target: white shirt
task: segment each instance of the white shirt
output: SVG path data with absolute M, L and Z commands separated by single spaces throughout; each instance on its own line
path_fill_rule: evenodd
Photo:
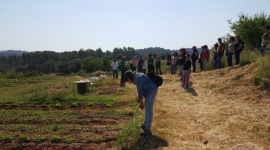
M 146 69 L 147 67 L 147 61 L 145 59 L 142 69 Z
M 111 64 L 112 70 L 117 70 L 118 66 L 118 62 L 112 62 Z

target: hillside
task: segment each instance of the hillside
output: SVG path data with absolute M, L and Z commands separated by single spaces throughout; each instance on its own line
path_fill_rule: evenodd
M 249 65 L 228 70 L 227 68 L 218 70 L 195 73 L 191 73 L 191 87 L 186 90 L 182 88 L 178 77 L 170 75 L 163 75 L 164 83 L 159 90 L 154 108 L 153 137 L 141 139 L 134 145 L 139 149 L 152 149 L 156 148 L 161 149 L 201 149 L 214 150 L 218 149 L 249 150 L 270 149 L 270 115 L 269 111 L 270 105 L 270 100 L 269 92 L 262 89 L 258 86 L 254 86 L 252 80 L 252 76 L 256 70 L 257 66 L 256 62 Z M 135 90 L 134 86 L 129 87 Z
M 0 51 L 0 56 L 10 56 L 14 55 L 21 56 L 23 52 L 24 53 L 27 53 L 27 51 L 17 50 L 6 50 L 4 51 Z

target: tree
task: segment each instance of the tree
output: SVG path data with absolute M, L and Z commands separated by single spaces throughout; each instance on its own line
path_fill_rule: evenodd
M 264 32 L 263 27 L 268 24 L 269 26 L 270 22 L 270 15 L 268 15 L 268 16 L 263 13 L 259 13 L 261 14 L 256 14 L 252 17 L 247 16 L 249 15 L 240 14 L 238 15 L 239 19 L 233 23 L 231 19 L 229 21 L 228 19 L 229 26 L 232 31 L 235 35 L 239 35 L 241 38 L 245 43 L 245 47 L 249 49 L 252 49 L 260 47 L 261 40 L 261 36 L 262 36 Z

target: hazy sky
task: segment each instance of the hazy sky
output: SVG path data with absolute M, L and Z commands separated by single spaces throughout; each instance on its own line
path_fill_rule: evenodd
M 34 51 L 50 50 L 59 52 L 77 50 L 81 48 L 87 49 L 90 48 L 95 50 L 100 47 L 103 51 L 109 50 L 111 51 L 116 47 L 130 46 L 136 49 L 151 47 L 162 47 L 168 49 L 177 49 L 184 47 L 200 46 L 206 44 L 210 46 L 217 41 L 217 38 L 223 36 L 230 31 L 227 21 L 228 19 L 237 20 L 240 13 L 251 15 L 262 12 L 266 14 L 270 14 L 270 0 L 0 0 L 0 50 L 9 50 L 7 49 Z

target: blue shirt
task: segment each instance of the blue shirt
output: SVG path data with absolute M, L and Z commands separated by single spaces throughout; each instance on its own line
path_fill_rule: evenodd
M 133 83 L 136 85 L 138 93 L 138 100 L 142 100 L 143 97 L 145 97 L 149 96 L 152 92 L 158 88 L 156 84 L 149 78 L 145 75 L 141 73 L 140 73 L 133 75 Z

